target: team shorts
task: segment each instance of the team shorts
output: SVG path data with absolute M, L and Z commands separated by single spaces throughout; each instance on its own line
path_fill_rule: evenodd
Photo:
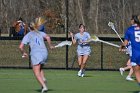
M 131 65 L 133 66 L 140 65 L 140 56 L 132 56 L 131 59 Z
M 48 54 L 45 52 L 37 52 L 31 55 L 31 61 L 32 65 L 45 64 L 47 62 Z
M 77 55 L 79 56 L 86 55 L 90 55 L 91 51 L 90 47 L 89 46 L 86 46 L 82 47 L 78 47 L 77 50 Z

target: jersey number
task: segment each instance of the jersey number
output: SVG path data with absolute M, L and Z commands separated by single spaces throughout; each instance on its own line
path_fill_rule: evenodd
M 135 40 L 136 42 L 140 42 L 140 31 L 136 31 L 135 34 Z
M 36 37 L 36 42 L 39 46 L 40 44 L 40 43 L 38 39 Z

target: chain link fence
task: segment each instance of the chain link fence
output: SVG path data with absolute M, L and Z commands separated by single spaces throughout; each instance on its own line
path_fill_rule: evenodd
M 119 52 L 119 49 L 115 47 L 110 46 L 99 42 L 93 42 L 95 43 L 91 43 L 91 47 L 92 51 L 88 61 L 87 64 L 87 69 L 95 69 L 106 70 L 104 69 L 113 70 L 119 70 L 117 69 L 125 65 L 129 57 L 124 53 L 123 52 Z M 22 56 L 18 48 L 21 40 L 20 39 L 14 40 L 9 38 L 9 41 L 8 39 L 4 40 L 0 40 L 0 54 L 1 52 L 0 59 L 0 67 L 3 68 L 7 67 L 8 68 L 30 68 L 30 58 L 24 59 L 20 56 Z M 48 49 L 49 53 L 49 54 L 48 58 L 47 63 L 45 66 L 45 68 L 52 68 L 69 69 L 76 69 L 78 68 L 77 59 L 76 47 L 77 46 L 73 45 L 69 47 L 68 48 L 68 61 L 66 61 L 66 48 L 65 46 L 61 48 L 57 48 L 52 50 Z M 117 41 L 111 41 L 114 39 L 109 39 L 108 41 L 112 43 L 120 45 L 121 44 L 120 41 L 116 40 Z M 59 38 L 58 39 L 56 38 L 57 41 L 54 41 L 52 37 L 53 42 L 52 42 L 54 45 L 62 41 L 64 40 Z M 26 50 L 29 54 L 29 46 L 25 46 Z M 68 62 L 68 68 L 66 68 L 66 62 Z M 107 38 L 103 38 L 101 39 L 107 40 Z M 47 46 L 47 41 L 46 44 Z

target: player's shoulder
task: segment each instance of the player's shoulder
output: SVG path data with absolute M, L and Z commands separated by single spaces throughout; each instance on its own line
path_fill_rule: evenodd
M 45 32 L 39 31 L 39 33 L 43 34 L 47 34 Z
M 132 30 L 134 30 L 135 26 L 131 26 L 126 29 L 131 31 Z
M 79 32 L 75 34 L 75 36 L 79 36 L 81 34 Z
M 127 28 L 125 32 L 126 33 L 130 33 L 134 31 L 134 26 L 131 26 Z
M 23 37 L 28 36 L 32 34 L 32 31 L 29 32 Z
M 90 33 L 85 31 L 84 34 L 86 35 L 90 35 Z
M 47 35 L 45 32 L 40 31 L 38 32 L 42 35 Z

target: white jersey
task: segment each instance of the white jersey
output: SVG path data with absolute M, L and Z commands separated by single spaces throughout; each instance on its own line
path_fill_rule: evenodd
M 127 47 L 127 53 L 130 55 L 128 56 L 132 56 L 132 49 L 131 42 L 129 40 Z
M 46 53 L 47 49 L 44 42 L 44 37 L 47 35 L 43 32 L 41 32 L 37 31 L 39 32 L 33 31 L 32 31 L 30 32 L 26 35 L 24 37 L 22 41 L 23 44 L 29 44 L 31 49 L 31 54 L 32 52 L 41 51 L 45 51 Z
M 75 37 L 74 37 L 77 42 L 78 42 L 77 51 L 78 56 L 81 55 L 90 55 L 91 51 L 90 46 L 88 43 L 81 43 L 88 40 L 88 38 L 89 40 L 91 36 L 90 35 L 88 32 L 84 32 L 82 36 L 80 33 L 75 34 Z
M 44 42 L 44 37 L 48 34 L 43 33 L 45 32 L 41 32 L 37 31 L 39 32 L 33 31 L 30 32 L 24 36 L 23 40 L 22 41 L 23 44 L 29 44 L 31 49 L 30 56 L 31 54 L 31 61 L 33 65 L 42 64 L 44 64 L 46 61 L 48 56 L 48 52 Z

